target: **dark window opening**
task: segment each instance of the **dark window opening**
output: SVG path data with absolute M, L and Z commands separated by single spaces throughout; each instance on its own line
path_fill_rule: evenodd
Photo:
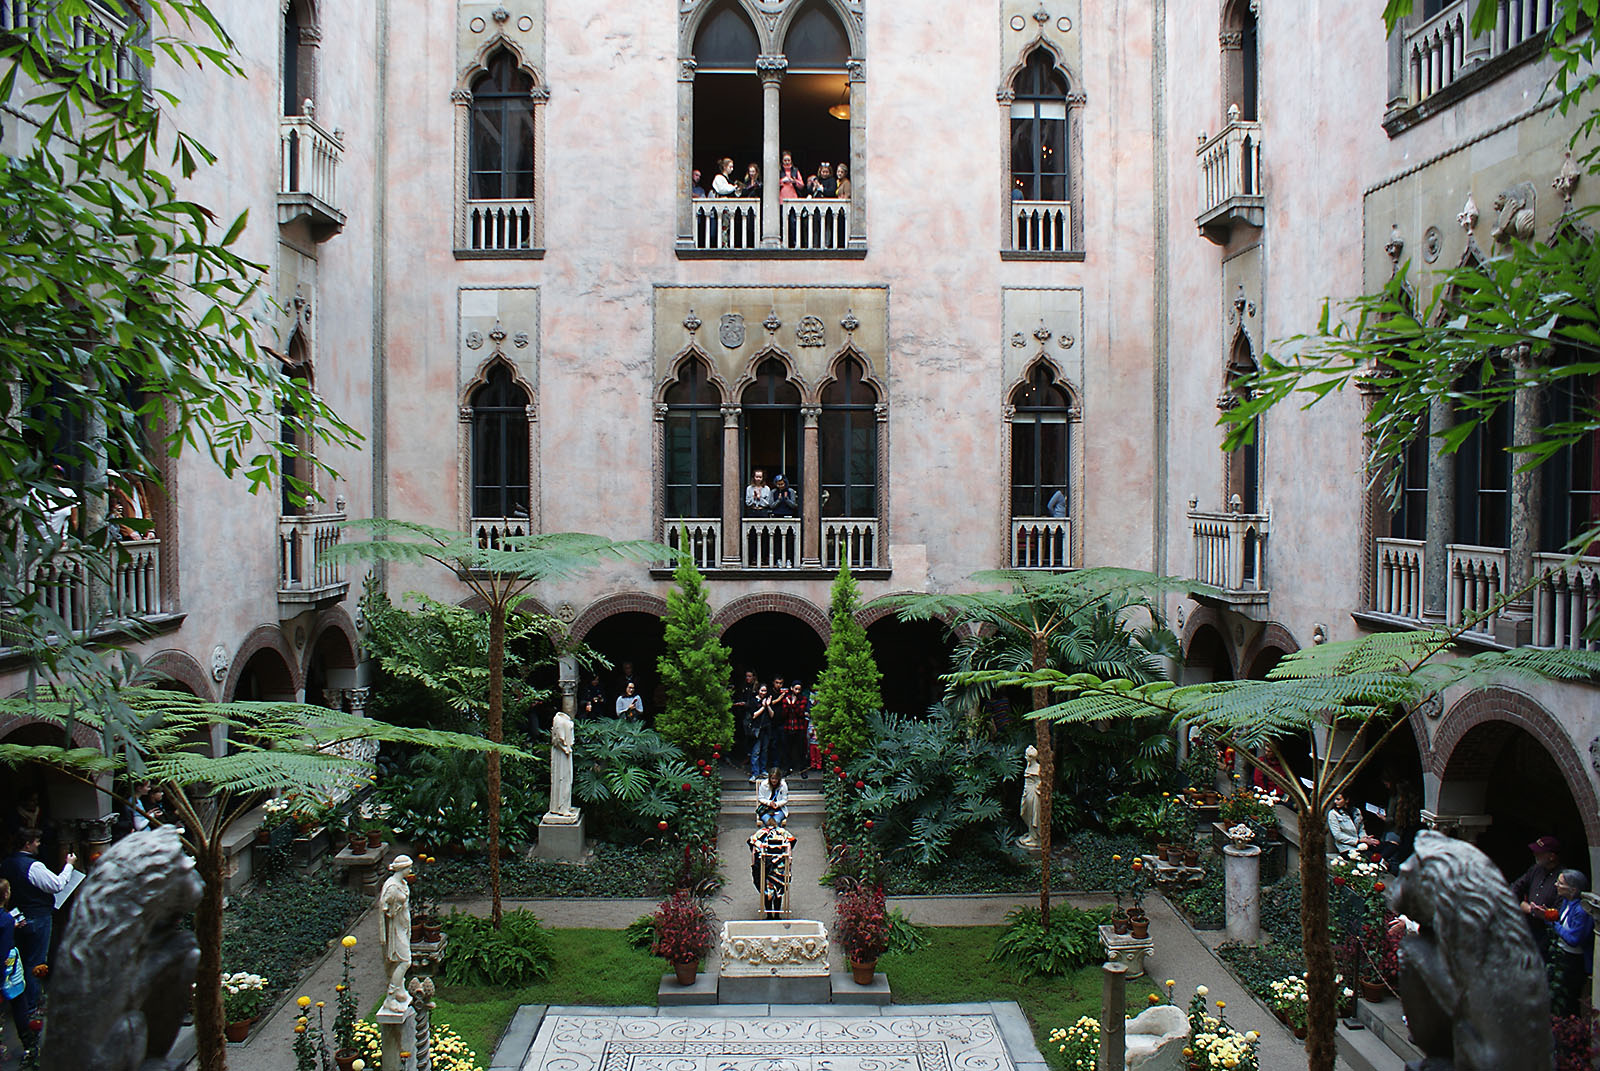
M 1390 538 L 1421 541 L 1426 539 L 1428 469 L 1432 444 L 1428 434 L 1428 426 L 1425 420 L 1419 434 L 1407 444 L 1402 458 L 1397 500 L 1391 515 Z
M 1014 98 L 1011 107 L 1011 157 L 1013 196 L 1023 200 L 1065 201 L 1069 199 L 1069 163 L 1067 117 L 1068 84 L 1043 48 L 1035 49 L 1013 82 Z
M 484 518 L 528 518 L 530 500 L 528 395 L 513 379 L 509 366 L 497 363 L 490 370 L 485 383 L 471 395 L 472 425 L 471 455 L 472 477 L 472 516 Z
M 1012 448 L 1012 515 L 1016 517 L 1071 517 L 1072 507 L 1069 469 L 1070 457 L 1070 398 L 1057 384 L 1051 371 L 1041 364 L 1013 395 L 1014 414 L 1011 424 Z
M 758 367 L 755 381 L 744 392 L 741 401 L 741 440 L 743 476 L 747 484 L 754 469 L 763 469 L 767 486 L 774 484 L 777 474 L 783 474 L 789 486 L 796 488 L 802 496 L 807 492 L 800 452 L 800 395 L 797 386 L 787 379 L 787 372 L 781 361 L 770 357 Z
M 819 463 L 821 467 L 821 515 L 831 517 L 871 517 L 877 514 L 877 447 L 876 392 L 863 379 L 863 366 L 853 358 L 840 362 L 837 379 L 823 388 L 819 430 Z
M 1504 404 L 1482 418 L 1456 452 L 1455 474 L 1456 506 L 1455 543 L 1498 548 L 1509 546 L 1510 526 L 1509 494 L 1513 457 L 1510 451 L 1512 427 L 1511 405 Z
M 1243 13 L 1241 56 L 1242 64 L 1239 106 L 1241 120 L 1253 121 L 1258 118 L 1259 47 L 1258 34 L 1258 23 L 1255 15 L 1245 5 Z
M 1543 483 L 1540 541 L 1542 551 L 1561 551 L 1567 543 L 1600 522 L 1600 432 L 1591 430 L 1573 444 L 1554 453 L 1542 466 L 1540 475 Z M 1545 423 L 1553 425 L 1571 422 L 1594 422 L 1600 409 L 1600 375 L 1567 377 L 1546 390 Z M 1568 361 L 1576 356 L 1567 354 Z
M 533 79 L 519 68 L 509 54 L 500 51 L 491 59 L 487 71 L 473 83 L 470 128 L 469 198 L 474 200 L 531 199 L 533 195 L 534 157 Z
M 698 70 L 725 69 L 754 70 L 759 49 L 758 41 L 754 28 L 738 5 L 728 0 L 724 0 L 707 13 L 695 37 L 693 54 Z
M 283 85 L 284 93 L 283 114 L 288 117 L 301 115 L 301 99 L 299 89 L 299 59 L 301 28 L 300 15 L 297 4 L 291 3 L 284 15 L 283 62 Z
M 712 518 L 721 516 L 722 500 L 723 427 L 720 395 L 710 380 L 705 363 L 692 359 L 683 366 L 678 380 L 665 392 L 664 401 L 668 408 L 665 424 L 666 492 L 666 516 L 674 518 Z
M 1231 510 L 1233 497 L 1237 496 L 1240 501 L 1239 512 L 1247 514 L 1259 514 L 1261 475 L 1261 423 L 1259 419 L 1252 422 L 1248 441 L 1240 444 L 1228 457 L 1228 487 L 1229 501 L 1224 505 Z M 1246 379 L 1258 370 L 1248 339 L 1241 333 L 1236 340 L 1228 368 L 1228 392 L 1240 402 L 1248 401 L 1253 395 L 1246 383 Z
M 813 1 L 798 15 L 788 30 L 783 43 L 783 52 L 787 59 L 789 70 L 815 68 L 843 68 L 849 57 L 848 39 L 844 29 L 827 5 Z

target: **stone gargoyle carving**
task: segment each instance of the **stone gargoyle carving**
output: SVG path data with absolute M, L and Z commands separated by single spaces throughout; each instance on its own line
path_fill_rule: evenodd
M 1492 862 L 1474 846 L 1425 829 L 1417 834 L 1414 854 L 1405 863 L 1389 892 L 1391 906 L 1419 926 L 1403 938 L 1399 952 L 1399 990 L 1411 1035 L 1425 1059 L 1408 1064 L 1408 1071 L 1551 1071 L 1553 1062 L 1548 991 L 1543 964 L 1509 888 Z
M 40 1051 L 40 1066 L 48 1071 L 166 1071 L 174 1064 L 166 1058 L 190 1002 L 191 985 L 199 958 L 195 936 L 183 923 L 201 899 L 202 882 L 181 843 L 177 827 L 167 826 L 128 835 L 104 853 L 78 893 L 76 905 L 57 954 L 50 995 L 51 1013 Z
M 1533 238 L 1535 231 L 1535 216 L 1536 194 L 1533 183 L 1524 181 L 1513 186 L 1498 196 L 1493 206 L 1497 218 L 1490 234 L 1497 243 L 1508 244 L 1513 240 L 1528 241 Z

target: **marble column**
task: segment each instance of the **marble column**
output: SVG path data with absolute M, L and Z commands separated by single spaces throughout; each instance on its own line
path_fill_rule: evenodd
M 1449 590 L 1448 545 L 1454 532 L 1456 455 L 1434 447 L 1429 452 L 1423 588 L 1423 624 L 1438 625 L 1445 620 Z M 1455 424 L 1455 413 L 1449 401 L 1435 398 L 1430 404 L 1428 432 L 1431 440 Z
M 1525 455 L 1514 452 L 1509 496 L 1510 530 L 1506 574 L 1502 579 L 1507 596 L 1516 594 L 1495 619 L 1495 637 L 1498 642 L 1513 647 L 1531 644 L 1533 605 L 1530 584 L 1533 578 L 1534 555 L 1540 550 L 1542 499 L 1542 481 L 1538 470 L 1520 471 Z M 1512 437 L 1514 449 L 1531 445 L 1539 438 L 1541 408 L 1540 389 L 1534 378 L 1537 371 L 1530 346 L 1522 345 L 1512 348 L 1511 359 L 1518 386 L 1514 395 Z
M 1241 845 L 1229 844 L 1222 849 L 1225 857 L 1225 888 L 1226 932 L 1228 940 L 1253 945 L 1260 941 L 1260 847 L 1252 844 Z
M 788 60 L 782 55 L 763 54 L 757 57 L 757 66 L 762 85 L 763 120 L 761 242 L 762 248 L 781 248 L 783 244 L 779 197 L 780 148 L 780 91 Z
M 821 406 L 802 406 L 803 431 L 802 436 L 802 461 L 806 486 L 802 490 L 802 535 L 801 558 L 803 567 L 821 567 L 820 504 L 819 429 Z
M 382 1056 L 381 1071 L 417 1071 L 415 1053 L 417 1033 L 417 1017 L 415 1008 L 409 1006 L 402 1012 L 387 1011 L 381 1008 L 374 1014 L 380 1028 Z
M 693 58 L 681 58 L 677 87 L 677 169 L 673 180 L 678 192 L 675 198 L 676 207 L 677 244 L 680 249 L 691 249 L 695 248 L 696 236 L 693 216 L 694 208 L 690 194 L 693 159 L 693 130 L 694 96 L 697 65 Z M 709 184 L 710 176 L 705 176 L 704 181 Z
M 736 405 L 723 405 L 721 411 L 724 421 L 724 432 L 722 486 L 722 562 L 723 568 L 740 568 L 742 563 L 741 526 L 743 487 L 740 468 L 740 407 Z
M 1103 982 L 1101 1012 L 1101 1042 L 1096 1071 L 1124 1071 L 1125 1064 L 1126 1024 L 1125 979 L 1127 968 L 1123 963 L 1108 962 L 1103 964 Z

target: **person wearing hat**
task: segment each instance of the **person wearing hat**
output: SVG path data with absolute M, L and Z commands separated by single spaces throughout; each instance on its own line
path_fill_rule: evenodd
M 1543 835 L 1527 846 L 1534 857 L 1534 863 L 1512 886 L 1513 897 L 1528 920 L 1530 931 L 1542 956 L 1548 956 L 1548 947 L 1545 910 L 1560 906 L 1560 896 L 1556 888 L 1560 877 L 1560 842 L 1553 835 Z

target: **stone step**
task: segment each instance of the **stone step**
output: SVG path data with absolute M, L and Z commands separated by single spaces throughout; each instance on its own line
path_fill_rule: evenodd
M 1337 1028 L 1336 1037 L 1336 1049 L 1342 1061 L 1353 1071 L 1404 1071 L 1406 1064 L 1379 1036 L 1369 1029 L 1352 1029 L 1341 1022 Z
M 1410 1040 L 1408 1029 L 1403 1020 L 1403 1005 L 1397 1000 L 1390 999 L 1375 1004 L 1362 999 L 1357 1001 L 1356 1020 L 1393 1052 L 1402 1064 L 1421 1060 L 1422 1054 Z

